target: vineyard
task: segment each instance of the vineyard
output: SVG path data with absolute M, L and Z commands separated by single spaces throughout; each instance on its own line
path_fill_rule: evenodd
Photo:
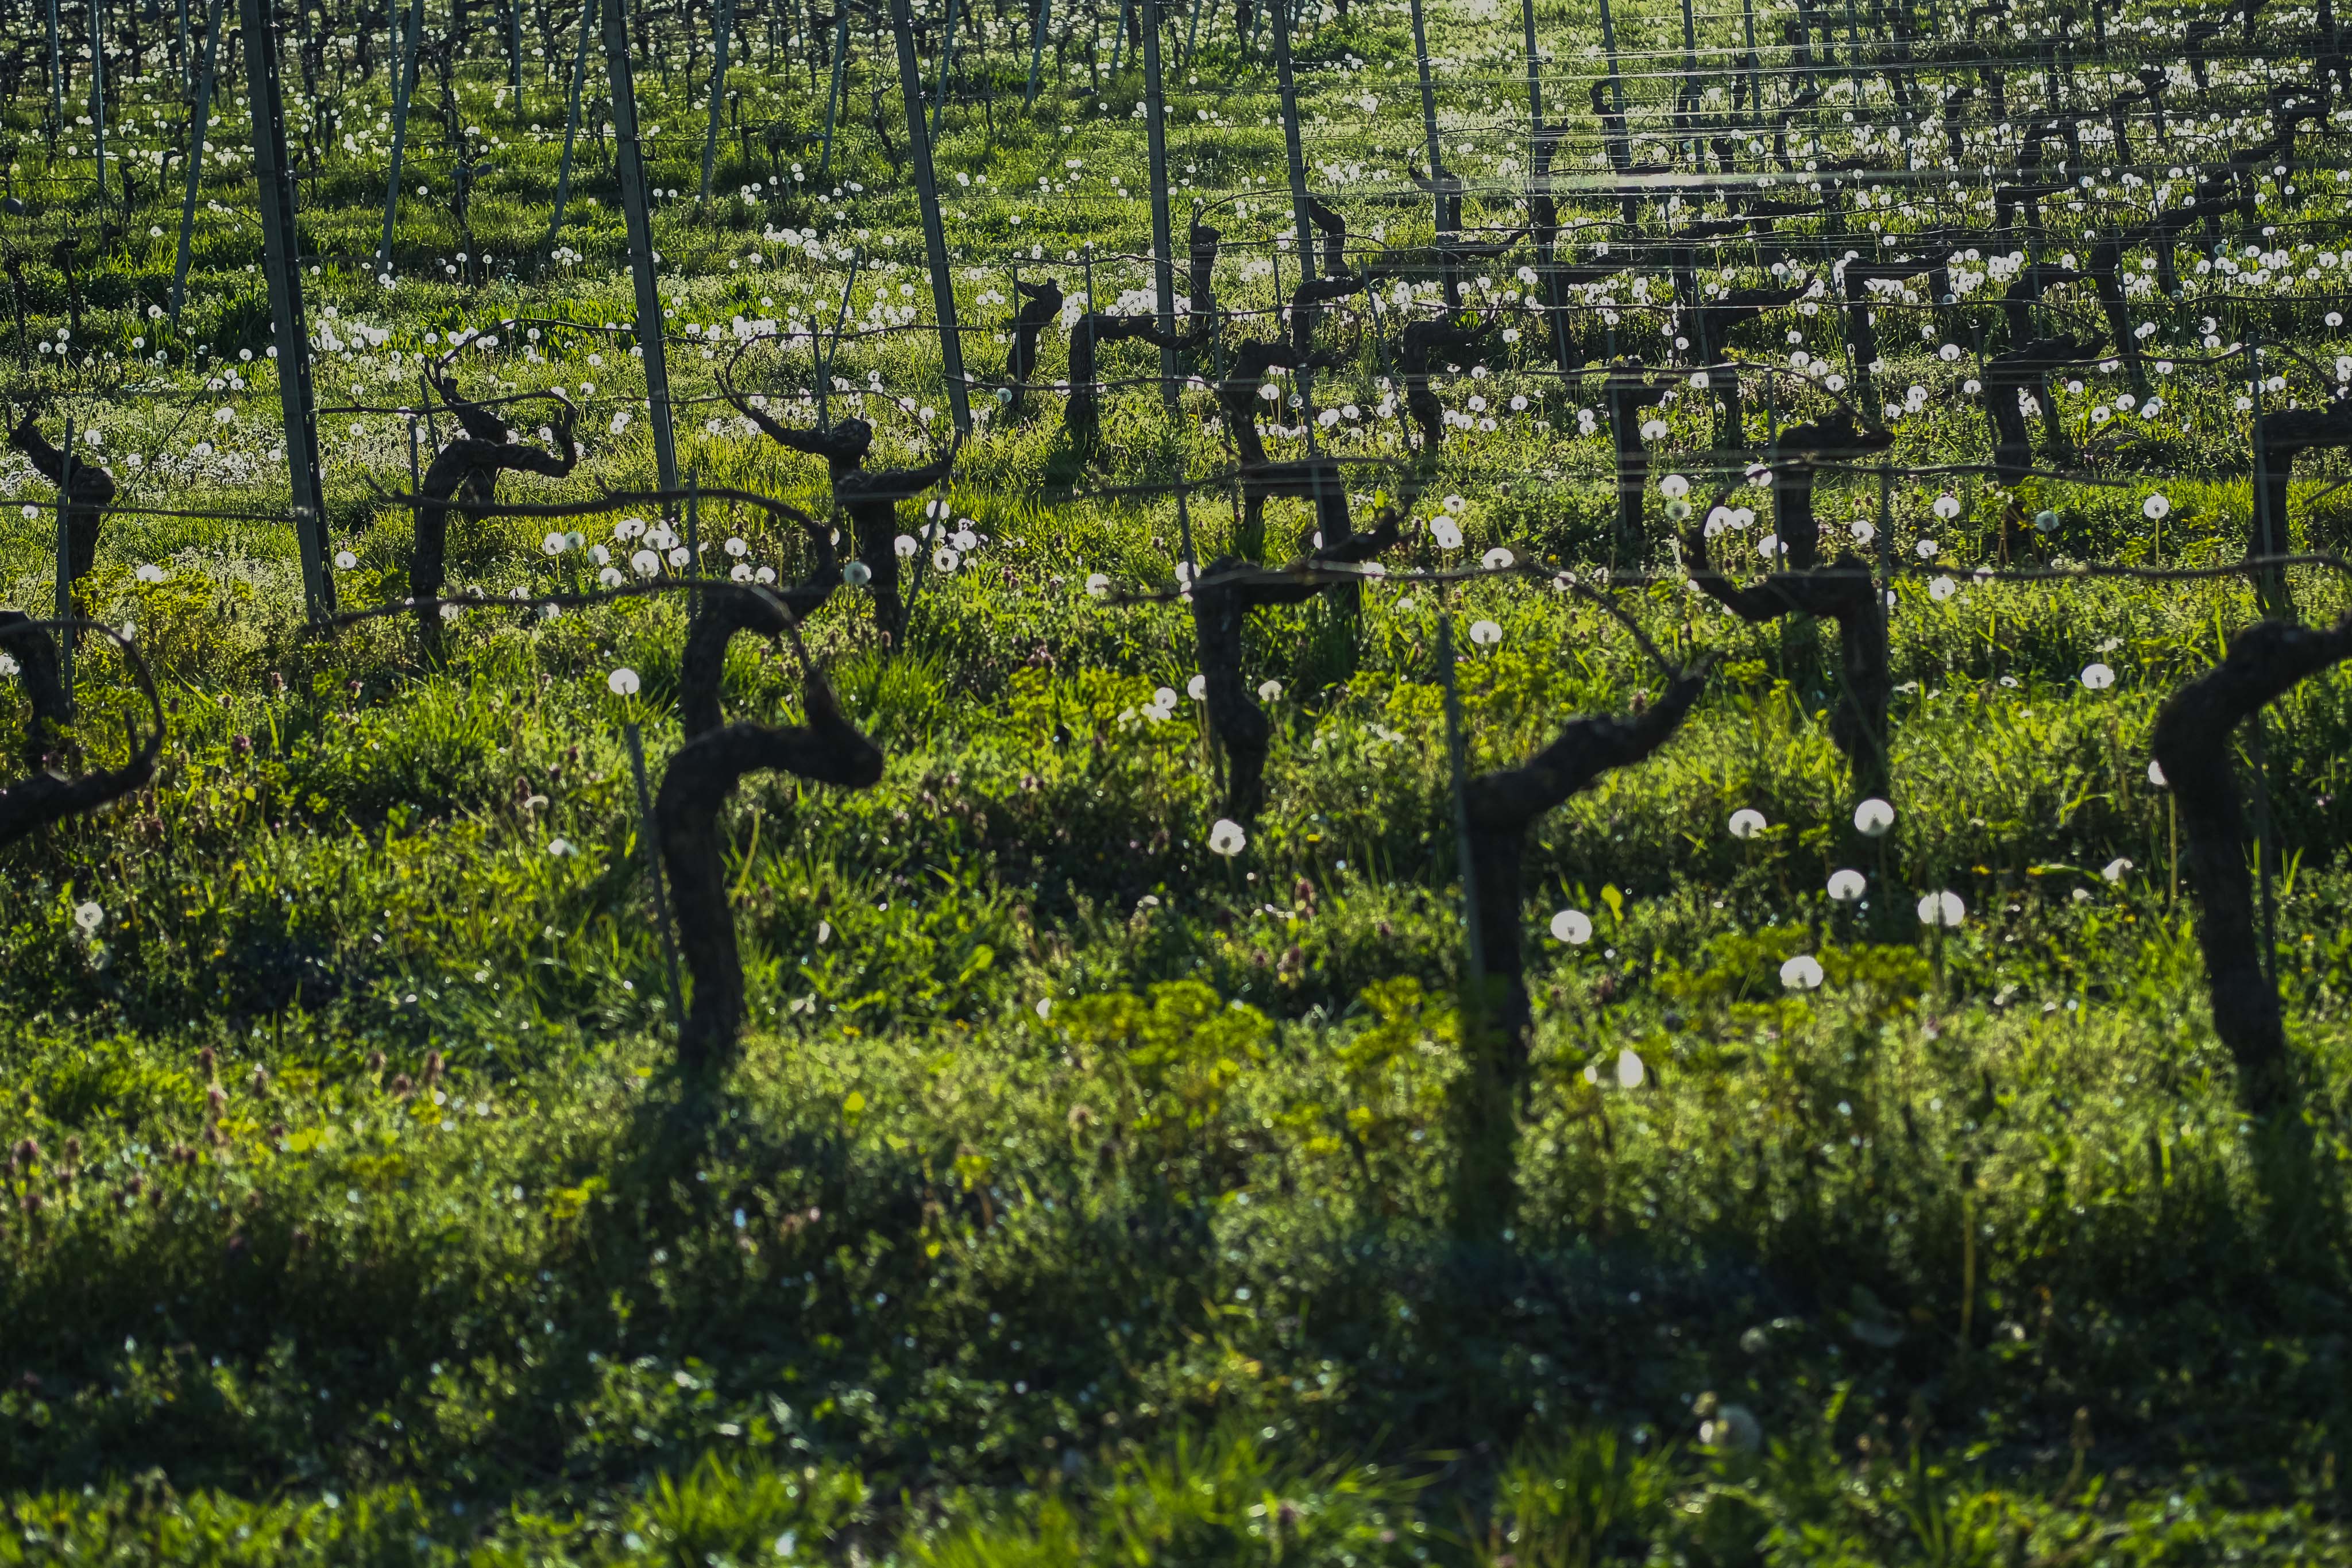
M 0 7 L 0 1563 L 1684 1564 L 2181 1564 L 2352 1562 L 2352 41 L 2328 3 L 2021 0 L 48 0 Z

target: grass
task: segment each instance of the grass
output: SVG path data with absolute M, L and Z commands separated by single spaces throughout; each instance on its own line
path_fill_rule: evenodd
M 764 774 L 738 796 L 730 863 L 754 1018 L 742 1062 L 722 1083 L 673 1074 L 671 1007 L 622 726 L 641 725 L 657 773 L 677 737 L 682 607 L 674 597 L 551 616 L 469 613 L 428 663 L 404 617 L 308 635 L 248 219 L 200 205 L 185 330 L 146 314 L 167 286 L 175 213 L 144 177 L 124 233 L 81 264 L 89 364 L 38 355 L 17 388 L 96 426 L 131 508 L 249 511 L 262 521 L 117 513 L 91 605 L 128 623 L 164 686 L 172 736 L 154 787 L 0 854 L 0 1563 L 2326 1563 L 2344 1560 L 2351 709 L 2340 677 L 2311 680 L 2271 711 L 2281 983 L 2296 1051 L 2295 1112 L 2242 1112 L 2213 1035 L 2174 825 L 2145 744 L 2158 705 L 2254 616 L 2225 580 L 1976 584 L 2010 498 L 1975 476 L 1825 479 L 1821 515 L 1895 531 L 1895 832 L 1870 848 L 1868 904 L 1827 897 L 1854 862 L 1829 631 L 1746 626 L 1659 580 L 1620 604 L 1671 654 L 1723 656 L 1695 718 L 1657 757 L 1579 797 L 1538 830 L 1527 872 L 1536 1027 L 1519 1110 L 1521 1203 L 1499 1243 L 1466 1245 L 1445 1213 L 1460 1129 L 1462 930 L 1435 651 L 1439 616 L 1494 622 L 1460 670 L 1472 766 L 1504 766 L 1662 681 L 1616 622 L 1539 577 L 1372 585 L 1347 647 L 1314 608 L 1261 614 L 1250 678 L 1280 679 L 1266 813 L 1226 860 L 1205 847 L 1222 809 L 1185 608 L 1085 590 L 1165 586 L 1180 556 L 1166 494 L 1096 494 L 1229 460 L 1197 395 L 1171 426 L 1154 357 L 1111 349 L 1105 443 L 1075 495 L 1049 395 L 1026 423 L 992 420 L 945 492 L 985 542 L 951 574 L 926 573 L 908 647 L 877 648 L 856 595 L 807 633 L 856 721 L 891 760 L 878 787 L 845 795 Z M 541 266 L 559 89 L 506 101 L 503 61 L 458 73 L 458 110 L 497 155 L 462 229 L 445 190 L 455 142 L 422 108 L 388 292 L 357 258 L 381 225 L 380 79 L 329 89 L 339 131 L 305 188 L 337 575 L 347 607 L 405 593 L 405 482 L 421 356 L 499 331 L 460 361 L 467 390 L 570 388 L 589 451 L 571 480 L 505 484 L 510 500 L 640 483 L 650 469 L 615 194 L 592 140 L 577 170 L 567 256 Z M 679 395 L 706 400 L 734 314 L 826 327 L 861 260 L 853 331 L 834 371 L 880 432 L 883 461 L 943 438 L 943 395 L 903 174 L 876 142 L 862 39 L 836 145 L 841 197 L 663 203 L 656 218 Z M 1132 73 L 1096 101 L 1074 54 L 1035 116 L 1013 107 L 1026 23 L 995 16 L 940 155 L 970 353 L 984 374 L 1015 248 L 1107 303 L 1148 281 Z M 2143 302 L 2178 361 L 2162 420 L 2099 458 L 2108 487 L 2033 479 L 2014 499 L 2061 518 L 2047 555 L 2194 565 L 2242 549 L 2251 501 L 2242 413 L 2200 368 L 2205 314 L 2238 312 L 2325 363 L 2324 284 L 2255 310 L 2201 278 L 2180 304 Z M 1459 564 L 1507 548 L 1583 568 L 1605 552 L 1614 478 L 1605 433 L 1584 437 L 1538 336 L 1441 390 L 1496 427 L 1453 429 L 1425 499 L 1463 497 L 1459 552 L 1418 528 L 1391 566 Z M 1171 158 L 1233 243 L 1224 302 L 1269 310 L 1286 180 L 1262 71 L 1206 16 Z M 1310 160 L 1393 244 L 1427 237 L 1421 207 L 1372 200 L 1414 153 L 1409 37 L 1399 8 L 1364 4 L 1303 43 Z M 1435 17 L 1448 135 L 1507 185 L 1514 17 Z M 747 143 L 723 137 L 719 190 L 813 171 L 815 110 L 791 49 L 733 78 Z M 487 595 L 591 580 L 596 563 L 541 548 L 547 523 L 460 523 L 451 582 Z M 1985 422 L 1907 327 L 1881 384 L 1936 395 L 1901 423 L 1895 462 L 1970 461 Z M 707 483 L 823 503 L 815 463 L 682 409 L 680 460 Z M 1377 334 L 1328 328 L 1349 363 L 1318 374 L 1328 442 L 1402 460 Z M 691 190 L 700 79 L 671 54 L 645 64 L 655 180 Z M 799 672 L 745 645 L 729 667 L 730 715 L 789 721 Z M 2291 523 L 2298 547 L 2333 548 L 2344 506 L 2324 460 L 2306 458 Z M 52 571 L 43 518 L 0 534 L 15 602 L 45 606 Z M 746 559 L 792 576 L 801 545 L 749 510 L 705 506 Z M 119 744 L 120 658 L 84 656 L 91 754 Z M 1834 310 L 1741 329 L 1744 351 L 1785 355 L 1790 324 L 1834 355 Z M 1695 398 L 1647 410 L 1702 472 L 1713 416 Z M 168 73 L 124 88 L 116 117 L 168 127 Z M 1621 43 L 1679 49 L 1679 13 L 1620 16 Z M 69 308 L 61 272 L 26 268 L 37 331 Z M 782 400 L 811 374 L 805 348 L 746 372 Z M 1233 526 L 1198 494 L 1181 523 L 1205 558 Z M 2333 577 L 2299 573 L 2310 620 L 2345 608 Z M 1912 905 L 1946 889 L 1969 919 L 1922 931 Z M 37 185 L 31 226 L 61 226 L 71 187 Z M 2080 440 L 2108 374 L 2060 405 Z M 2333 192 L 2271 216 L 2340 225 Z M 1589 943 L 1545 937 L 1555 910 L 1584 911 Z M 249 205 L 242 169 L 215 168 L 215 199 Z M 38 508 L 49 492 L 20 467 L 0 489 Z M 1517 205 L 1500 186 L 1473 210 L 1496 224 Z

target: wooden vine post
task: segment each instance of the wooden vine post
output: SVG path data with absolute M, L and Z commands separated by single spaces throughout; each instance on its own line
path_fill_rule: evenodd
M 616 163 L 623 199 L 637 315 L 636 326 L 656 450 L 659 488 L 667 492 L 679 488 L 656 255 L 653 248 L 630 55 L 627 0 L 604 0 L 604 33 L 615 132 Z
M 308 336 L 298 256 L 294 177 L 288 162 L 280 87 L 279 54 L 269 0 L 240 0 L 253 125 L 256 175 L 264 237 L 264 265 L 271 307 L 275 353 L 291 490 L 291 509 L 301 560 L 308 615 L 317 621 L 335 612 L 335 588 L 328 568 L 325 512 Z
M 922 110 L 921 78 L 916 52 L 909 0 L 892 0 L 891 12 L 909 140 L 910 156 L 920 210 L 948 395 L 956 434 L 968 437 L 971 430 L 971 419 L 962 360 L 955 298 L 932 161 L 929 130 Z

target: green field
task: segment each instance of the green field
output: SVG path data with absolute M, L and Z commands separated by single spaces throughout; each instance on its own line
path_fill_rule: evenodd
M 2327 408 L 2352 354 L 2342 314 L 2352 112 L 2328 101 L 2217 227 L 2181 230 L 2179 297 L 2133 284 L 2135 362 L 2069 371 L 2032 475 L 1988 472 L 1989 427 L 1963 379 L 2013 345 L 2005 261 L 1954 260 L 1960 301 L 1881 301 L 1885 456 L 1827 464 L 1815 505 L 1890 594 L 1889 832 L 1864 838 L 1837 710 L 1841 634 L 1810 615 L 1747 624 L 1696 590 L 1676 547 L 1667 474 L 1743 507 L 1718 553 L 1742 577 L 1774 514 L 1740 470 L 1845 400 L 1852 321 L 1834 286 L 1732 328 L 1727 351 L 1780 367 L 1725 440 L 1702 387 L 1640 397 L 1642 534 L 1622 539 L 1604 361 L 1672 362 L 1672 283 L 1654 248 L 1632 272 L 1573 283 L 1579 376 L 1554 363 L 1525 199 L 1530 155 L 1521 15 L 1477 0 L 1432 8 L 1434 106 L 1465 226 L 1503 248 L 1464 264 L 1496 335 L 1433 388 L 1454 420 L 1417 446 L 1394 347 L 1402 322 L 1441 315 L 1432 203 L 1408 176 L 1427 165 L 1409 11 L 1384 0 L 1302 17 L 1295 42 L 1307 184 L 1345 218 L 1349 256 L 1399 274 L 1325 311 L 1304 385 L 1269 379 L 1269 420 L 1333 414 L 1356 522 L 1387 508 L 1386 577 L 1249 618 L 1242 668 L 1271 722 L 1265 804 L 1232 843 L 1179 565 L 1237 552 L 1280 563 L 1314 543 L 1307 501 L 1269 506 L 1252 541 L 1224 412 L 1208 390 L 1237 344 L 1282 331 L 1297 248 L 1268 30 L 1238 38 L 1232 6 L 1164 19 L 1177 286 L 1195 215 L 1223 228 L 1215 355 L 1165 405 L 1155 349 L 1104 346 L 1099 439 L 1079 449 L 1059 390 L 1002 402 L 1016 275 L 1124 311 L 1153 296 L 1141 75 L 1109 12 L 1051 16 L 1033 109 L 1033 16 L 967 10 L 935 152 L 979 418 L 948 479 L 898 506 L 910 563 L 904 639 L 885 639 L 870 592 L 844 584 L 790 638 L 735 642 L 727 716 L 797 725 L 819 686 L 886 760 L 859 790 L 752 773 L 720 815 L 726 906 L 747 977 L 740 1050 L 707 1071 L 684 1067 L 629 724 L 651 785 L 685 742 L 687 594 L 538 605 L 606 582 L 675 584 L 687 558 L 632 567 L 656 506 L 453 521 L 446 591 L 518 605 L 454 608 L 428 644 L 409 595 L 415 510 L 402 499 L 457 426 L 420 378 L 442 364 L 531 446 L 561 392 L 579 407 L 577 467 L 505 477 L 509 504 L 654 488 L 604 57 L 592 49 L 565 226 L 549 234 L 579 16 L 435 10 L 407 127 L 388 286 L 376 261 L 393 112 L 382 12 L 308 8 L 305 70 L 289 11 L 288 129 L 340 609 L 305 617 L 240 58 L 219 79 L 184 305 L 170 319 L 188 115 L 174 14 L 108 12 L 105 188 L 67 15 L 65 125 L 45 136 L 47 20 L 7 19 L 11 421 L 68 422 L 121 487 L 78 599 L 151 669 L 167 724 L 152 784 L 0 848 L 0 1563 L 2325 1564 L 2352 1562 L 2352 682 L 2315 675 L 2241 734 L 2291 1066 L 2276 1093 L 2256 1093 L 2216 1034 L 2180 809 L 2149 773 L 2151 726 L 2263 612 L 2251 397 Z M 698 488 L 831 508 L 825 467 L 757 433 L 720 373 L 805 427 L 826 352 L 828 413 L 876 427 L 875 467 L 915 466 L 951 444 L 925 253 L 887 30 L 859 12 L 825 179 L 824 18 L 737 16 L 710 199 L 699 201 L 714 17 L 699 2 L 646 9 L 636 62 L 679 462 Z M 1832 160 L 1891 174 L 1830 220 L 1786 217 L 1708 251 L 1703 283 L 1752 289 L 1886 235 L 1994 225 L 2020 144 L 1935 93 L 2005 67 L 2018 123 L 2053 89 L 2083 110 L 2082 184 L 2042 199 L 2034 262 L 2193 190 L 2196 173 L 2266 143 L 2282 85 L 2311 81 L 2318 21 L 2152 5 L 2075 19 L 2063 81 L 2048 16 L 1819 18 L 1819 102 L 1790 108 L 1797 12 L 1755 13 L 1769 113 L 1727 144 L 1765 195 L 1812 194 Z M 1580 717 L 1648 709 L 1687 668 L 1705 683 L 1681 727 L 1648 757 L 1542 815 L 1527 838 L 1522 941 L 1532 1014 L 1522 1067 L 1471 982 L 1443 641 L 1472 774 L 1507 769 Z M 1634 110 L 1627 153 L 1655 177 L 1628 235 L 1590 85 L 1604 79 L 1600 23 L 1580 6 L 1535 11 L 1560 148 L 1562 264 L 1722 215 L 1673 124 L 1684 12 L 1622 4 L 1611 17 Z M 0 683 L 1 783 L 124 761 L 138 672 L 114 642 L 85 632 L 75 664 L 79 714 L 45 762 L 26 688 Z M 1 456 L 0 595 L 37 616 L 57 606 L 56 487 Z M 698 573 L 812 574 L 804 532 L 771 509 L 706 496 Z M 2340 452 L 2296 467 L 2279 552 L 2352 547 Z M 1698 12 L 1693 114 L 1738 119 L 1738 11 Z M 2173 71 L 2132 159 L 2100 154 L 2110 96 L 2151 60 Z M 2032 305 L 2040 331 L 2107 331 L 2087 271 Z M 2326 626 L 2352 602 L 2326 561 L 2284 574 L 2294 615 Z M 1036 383 L 1062 379 L 1073 310 L 1045 331 Z M 2184 21 L 2230 18 L 2190 83 Z

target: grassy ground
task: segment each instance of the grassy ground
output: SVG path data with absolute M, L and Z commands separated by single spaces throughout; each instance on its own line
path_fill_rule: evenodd
M 1084 589 L 1165 585 L 1180 547 L 1166 496 L 1055 498 L 1068 472 L 1050 396 L 967 445 L 945 496 L 984 540 L 920 590 L 909 647 L 877 647 L 858 597 L 836 595 L 809 641 L 890 762 L 877 788 L 843 795 L 762 776 L 731 816 L 753 1037 L 716 1089 L 680 1081 L 622 725 L 642 725 L 657 772 L 676 741 L 681 608 L 642 600 L 550 617 L 475 612 L 428 663 L 398 617 L 310 637 L 290 528 L 120 514 L 109 522 L 91 598 L 164 683 L 172 736 L 152 791 L 1 854 L 0 1562 L 2331 1563 L 2351 1556 L 2338 1454 L 2345 1417 L 2351 705 L 2340 679 L 2307 682 L 2269 721 L 2282 982 L 2300 1068 L 2296 1110 L 2242 1114 L 2214 1037 L 2166 794 L 2147 782 L 2147 732 L 2162 699 L 2256 613 L 2230 583 L 1984 584 L 2007 498 L 1977 477 L 1825 480 L 1822 516 L 1894 529 L 1896 826 L 1865 867 L 1870 902 L 1832 903 L 1829 872 L 1852 862 L 1832 630 L 1738 626 L 1673 579 L 1622 597 L 1668 653 L 1724 657 L 1689 725 L 1543 824 L 1530 847 L 1536 1027 L 1517 1213 L 1499 1244 L 1465 1246 L 1445 1226 L 1463 933 L 1434 647 L 1440 612 L 1499 631 L 1460 677 L 1475 767 L 1662 683 L 1614 620 L 1538 579 L 1375 586 L 1337 660 L 1326 612 L 1276 613 L 1254 626 L 1251 672 L 1281 682 L 1269 807 L 1232 858 L 1206 848 L 1221 810 L 1186 612 Z M 430 121 L 411 135 L 425 196 L 404 209 L 398 283 L 329 258 L 310 279 L 322 403 L 387 409 L 469 327 L 503 338 L 457 363 L 469 391 L 564 386 L 590 410 L 572 479 L 505 482 L 513 500 L 645 482 L 643 384 L 625 348 L 584 329 L 632 318 L 615 192 L 591 144 L 574 188 L 576 258 L 541 266 L 562 97 L 475 61 L 457 81 L 459 125 L 506 144 L 464 218 L 446 191 L 457 147 Z M 862 256 L 855 341 L 835 373 L 892 455 L 941 439 L 945 404 L 904 177 L 853 80 L 840 201 L 665 202 L 658 222 L 682 456 L 709 482 L 818 501 L 814 462 L 750 437 L 711 392 L 735 314 L 826 328 Z M 97 429 L 128 503 L 267 512 L 285 504 L 250 220 L 204 210 L 185 331 L 148 315 L 167 290 L 174 215 L 145 180 L 102 270 L 85 260 L 76 353 L 17 379 Z M 1131 72 L 1099 101 L 1075 58 L 1034 118 L 1002 37 L 940 155 L 977 370 L 992 374 L 1015 246 L 1037 270 L 1090 241 L 1105 254 L 1148 242 Z M 1494 427 L 1453 430 L 1400 564 L 1457 564 L 1501 546 L 1585 565 L 1614 502 L 1605 436 L 1584 436 L 1538 342 L 1444 395 Z M 2030 480 L 2049 557 L 2201 563 L 2242 548 L 2249 487 L 2231 388 L 2189 370 L 2204 297 L 2150 309 L 2184 363 L 2164 420 L 2099 453 L 2111 489 Z M 1402 12 L 1360 4 L 1305 43 L 1310 155 L 1360 240 L 1427 236 L 1427 209 L 1384 194 L 1416 144 Z M 1235 59 L 1227 18 L 1177 96 L 1174 163 L 1238 237 L 1288 221 L 1266 70 Z M 346 607 L 405 592 L 407 426 L 395 413 L 322 416 Z M 339 130 L 306 190 L 310 251 L 373 251 L 382 202 L 381 79 L 331 95 Z M 1449 126 L 1490 174 L 1513 153 L 1511 16 L 1440 18 Z M 1114 399 L 1098 483 L 1210 472 L 1229 459 L 1192 394 L 1182 420 L 1139 381 Z M 1894 384 L 1932 389 L 1900 424 L 1906 465 L 1981 458 L 1984 422 L 1936 343 L 1889 348 Z M 582 547 L 544 552 L 544 523 L 461 525 L 453 582 L 491 595 L 593 576 Z M 1316 387 L 1335 445 L 1406 457 L 1370 332 Z M 814 114 L 798 56 L 738 79 L 748 120 L 788 121 L 776 165 L 814 180 Z M 647 68 L 646 116 L 661 127 L 654 178 L 690 191 L 701 146 L 689 72 Z M 797 711 L 797 672 L 739 647 L 730 711 Z M 0 531 L 0 580 L 45 606 L 47 514 Z M 706 508 L 719 537 L 790 576 L 799 547 L 748 510 Z M 2296 495 L 2296 542 L 2339 542 L 2342 502 L 2318 463 Z M 84 660 L 92 754 L 105 754 L 124 674 L 104 650 Z M 1265 246 L 1230 249 L 1220 294 L 1246 310 L 1277 299 Z M 1747 346 L 1777 356 L 1790 329 L 1837 353 L 1834 312 L 1767 321 Z M 2324 365 L 2316 289 L 2263 307 Z M 1712 434 L 1691 399 L 1655 410 L 1694 473 Z M 33 331 L 68 318 L 62 274 L 26 268 Z M 780 400 L 808 384 L 806 349 L 746 357 Z M 1922 893 L 1963 898 L 1966 923 L 1940 935 L 1912 919 Z M 129 118 L 167 127 L 167 77 L 125 89 Z M 773 177 L 760 143 L 721 159 L 721 191 Z M 1181 524 L 1213 553 L 1233 529 L 1221 499 Z M 2081 439 L 2121 377 L 2063 400 Z M 31 225 L 62 226 L 70 188 L 37 185 Z M 2315 620 L 2344 607 L 2331 579 L 2295 587 Z M 1552 912 L 1585 910 L 1589 943 L 1544 937 Z M 1664 11 L 1621 19 L 1633 40 L 1679 36 Z M 215 168 L 212 199 L 249 208 L 241 169 Z M 1459 494 L 1460 549 L 1424 523 Z M 1826 983 L 1790 991 L 1792 955 L 1817 956 Z M 19 467 L 0 486 L 37 507 L 50 492 Z M 1146 275 L 1106 260 L 1107 303 Z

